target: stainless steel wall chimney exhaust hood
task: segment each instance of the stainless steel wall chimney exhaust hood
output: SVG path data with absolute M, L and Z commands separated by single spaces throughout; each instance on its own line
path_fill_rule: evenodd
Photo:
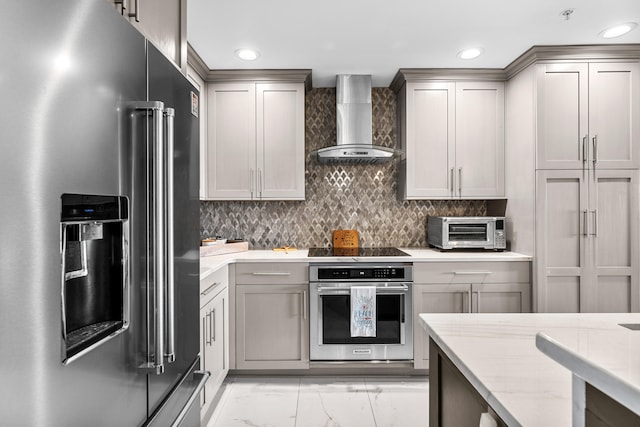
M 337 104 L 336 108 L 337 124 L 337 145 L 316 150 L 312 153 L 320 163 L 381 163 L 391 160 L 395 153 L 395 149 L 379 146 L 373 146 L 372 141 L 372 122 L 371 75 L 338 75 L 336 83 L 336 98 Z

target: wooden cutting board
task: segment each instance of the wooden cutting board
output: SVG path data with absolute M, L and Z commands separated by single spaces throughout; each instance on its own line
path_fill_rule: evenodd
M 333 235 L 333 248 L 358 248 L 358 232 L 355 230 L 334 230 Z

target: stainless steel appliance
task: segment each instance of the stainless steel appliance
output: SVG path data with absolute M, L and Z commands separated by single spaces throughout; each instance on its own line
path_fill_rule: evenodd
M 336 95 L 337 141 L 336 145 L 315 150 L 312 154 L 320 163 L 341 163 L 372 164 L 383 163 L 389 161 L 400 152 L 388 147 L 373 145 L 372 104 L 371 94 L 372 88 L 371 75 L 337 75 L 336 80 Z
M 432 246 L 442 249 L 479 249 L 502 250 L 506 249 L 506 240 L 505 217 L 482 217 L 475 216 L 471 217 L 428 217 L 427 222 L 427 243 Z
M 408 361 L 413 360 L 413 329 L 412 296 L 413 267 L 411 263 L 341 263 L 337 264 L 310 264 L 310 360 L 315 361 L 362 361 L 395 360 Z M 376 298 L 376 333 L 374 337 L 351 336 L 350 328 L 351 316 L 350 308 L 352 288 L 359 286 L 374 286 Z
M 35 1 L 7 3 L 1 19 L 4 34 L 20 35 L 0 39 L 5 58 L 0 75 L 2 131 L 2 185 L 0 257 L 0 338 L 3 350 L 0 389 L 2 425 L 35 426 L 200 426 L 198 395 L 207 375 L 199 372 L 198 303 L 199 269 L 198 120 L 192 113 L 192 99 L 199 95 L 178 70 L 104 0 Z

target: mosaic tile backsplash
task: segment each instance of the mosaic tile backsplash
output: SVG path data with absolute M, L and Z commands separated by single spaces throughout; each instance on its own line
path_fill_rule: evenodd
M 219 236 L 245 239 L 253 250 L 287 245 L 302 248 L 331 246 L 333 229 L 356 229 L 359 234 L 359 244 L 363 247 L 426 247 L 426 216 L 451 215 L 485 215 L 486 201 L 444 201 L 436 200 L 414 201 L 399 201 L 396 196 L 397 184 L 397 164 L 393 162 L 379 165 L 321 165 L 312 160 L 309 153 L 316 149 L 334 145 L 336 140 L 336 97 L 334 88 L 315 88 L 306 94 L 306 201 L 235 202 L 223 201 L 219 202 L 205 201 L 200 202 L 200 238 Z M 395 147 L 397 135 L 396 122 L 396 100 L 394 92 L 387 88 L 372 88 L 373 121 L 373 141 L 376 145 Z

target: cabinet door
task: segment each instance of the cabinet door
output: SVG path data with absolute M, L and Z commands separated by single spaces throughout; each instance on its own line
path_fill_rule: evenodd
M 470 295 L 471 287 L 467 284 L 413 284 L 414 339 L 414 369 L 429 369 L 429 363 L 428 338 L 426 331 L 420 326 L 418 314 L 423 313 L 466 313 L 470 312 Z
M 456 85 L 456 140 L 455 157 L 456 169 L 454 173 L 456 181 L 455 188 L 455 195 L 466 198 L 504 197 L 504 84 L 500 82 L 458 83 Z
M 496 284 L 487 283 L 489 284 L 473 284 L 471 289 L 472 301 L 472 311 L 476 313 L 525 313 L 531 311 L 530 287 L 530 283 Z
M 251 200 L 255 193 L 257 179 L 255 141 L 255 84 L 209 84 L 207 97 L 208 109 L 207 182 L 207 198 L 226 200 Z
M 640 84 L 639 63 L 595 63 L 589 65 L 589 129 L 591 156 L 591 161 L 600 169 L 630 169 L 640 167 L 640 158 L 637 153 L 640 146 L 640 92 L 638 88 Z
M 201 335 L 201 361 L 202 369 L 210 372 L 211 376 L 205 386 L 204 391 L 201 395 L 201 399 L 203 411 L 206 411 L 208 407 L 213 400 L 223 381 L 228 371 L 228 290 L 226 288 L 201 309 L 201 321 L 200 325 Z
M 305 194 L 305 143 L 304 120 L 304 84 L 256 84 L 257 142 L 257 186 L 258 198 L 265 199 L 294 200 L 304 200 Z
M 537 169 L 582 169 L 588 161 L 588 111 L 589 106 L 588 75 L 588 64 L 547 64 L 538 66 L 538 80 L 537 119 L 538 123 L 537 136 Z
M 586 171 L 579 170 L 537 171 L 536 208 L 536 260 L 538 312 L 579 312 L 582 305 L 581 300 L 584 296 L 580 289 L 588 278 L 586 251 L 588 212 L 588 193 Z
M 453 169 L 455 165 L 455 83 L 407 83 L 406 90 L 406 199 L 443 198 L 453 198 Z
M 639 257 L 638 246 L 640 239 L 639 231 L 638 170 L 597 170 L 590 179 L 589 244 L 589 262 L 593 267 L 592 275 L 593 279 L 587 295 L 587 304 L 584 311 L 595 312 L 636 312 L 640 310 L 640 299 L 638 279 L 638 269 Z
M 180 68 L 186 71 L 187 41 L 186 27 L 187 9 L 186 0 L 124 0 L 120 2 L 113 0 L 107 0 L 115 5 L 116 9 L 127 19 L 166 56 Z
M 236 353 L 238 369 L 307 369 L 309 365 L 309 339 L 308 302 L 308 285 L 277 285 L 236 285 Z
M 211 346 L 211 340 L 212 332 L 211 328 L 212 324 L 211 319 L 211 309 L 215 301 L 212 300 L 200 309 L 200 344 L 201 366 L 201 370 L 209 370 L 209 365 L 213 366 L 215 364 L 213 360 L 214 355 Z M 206 411 L 210 404 L 213 398 L 206 385 L 204 390 L 200 395 L 201 407 L 203 411 Z

